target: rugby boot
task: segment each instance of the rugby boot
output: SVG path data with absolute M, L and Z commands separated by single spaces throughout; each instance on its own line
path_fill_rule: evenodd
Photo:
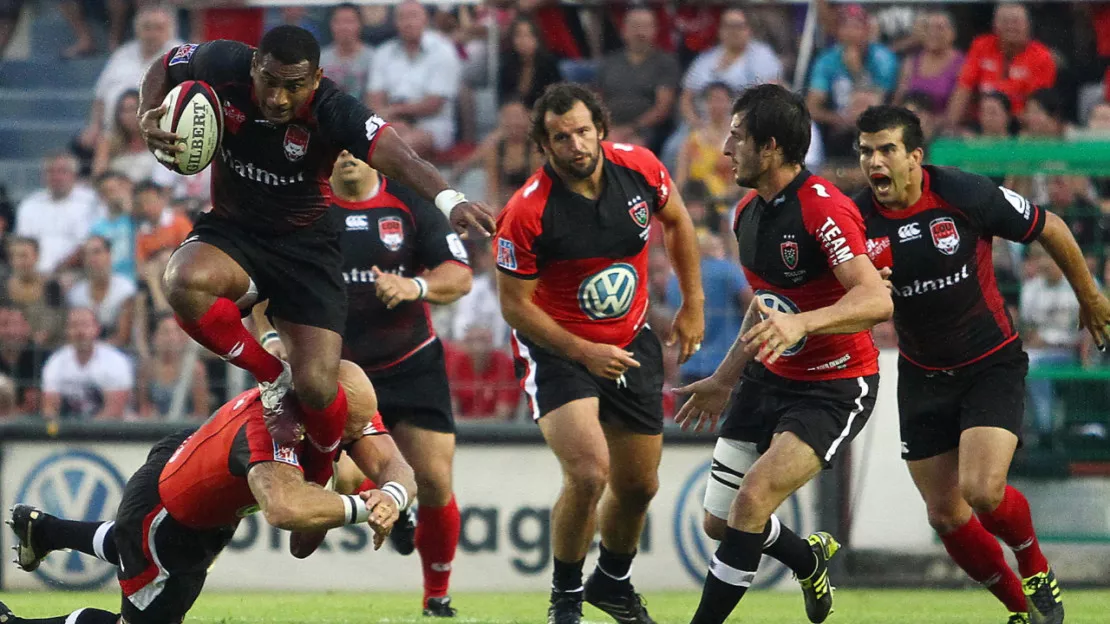
M 304 425 L 291 413 L 286 413 L 284 403 L 285 397 L 292 388 L 292 378 L 290 364 L 282 360 L 283 372 L 273 382 L 259 382 L 260 397 L 263 407 L 264 420 L 273 439 L 280 445 L 287 445 L 296 443 L 302 440 L 304 435 Z
M 17 621 L 17 619 L 9 608 L 2 602 L 0 602 L 0 624 L 8 624 L 13 623 Z
M 451 599 L 448 595 L 443 597 L 431 597 L 427 599 L 423 612 L 424 617 L 454 618 L 458 611 L 451 606 Z
M 409 555 L 414 551 L 415 547 L 416 512 L 414 507 L 410 507 L 407 511 L 402 511 L 400 517 L 393 527 L 389 535 L 390 542 L 394 549 L 401 555 Z
M 38 568 L 41 562 L 51 551 L 39 547 L 35 544 L 34 535 L 34 526 L 45 514 L 40 510 L 32 506 L 24 504 L 15 504 L 10 511 L 10 519 L 6 522 L 15 534 L 17 538 L 17 543 L 11 547 L 17 553 L 14 563 L 26 572 L 31 572 Z
M 1029 617 L 1032 624 L 1060 624 L 1064 622 L 1064 607 L 1061 597 L 1061 593 L 1054 572 L 1050 569 L 1045 572 L 1039 573 L 1031 577 L 1023 579 L 1023 588 L 1029 608 Z
M 828 532 L 817 532 L 809 536 L 807 540 L 816 557 L 817 567 L 813 574 L 805 579 L 797 579 L 803 592 L 807 616 L 812 623 L 817 624 L 825 621 L 828 616 L 833 610 L 833 588 L 830 583 L 827 564 L 840 548 L 840 544 Z
M 636 593 L 630 581 L 626 580 L 620 581 L 611 578 L 598 570 L 595 570 L 588 579 L 584 587 L 584 598 L 586 602 L 609 615 L 620 624 L 655 624 L 646 609 L 646 602 L 640 594 Z
M 1011 612 L 1006 624 L 1030 624 L 1030 619 L 1028 614 L 1023 612 Z
M 580 624 L 582 619 L 583 591 L 561 592 L 552 591 L 548 613 L 547 624 Z

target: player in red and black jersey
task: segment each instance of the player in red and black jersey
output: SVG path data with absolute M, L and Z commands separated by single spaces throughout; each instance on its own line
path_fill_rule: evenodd
M 700 346 L 704 330 L 699 260 L 693 225 L 666 169 L 650 151 L 639 147 L 603 142 L 608 128 L 605 110 L 594 93 L 575 84 L 551 85 L 534 107 L 532 137 L 549 161 L 514 194 L 498 219 L 495 248 L 501 309 L 513 332 L 518 375 L 536 421 L 563 468 L 563 489 L 552 513 L 554 579 L 548 623 L 575 624 L 580 621 L 583 598 L 623 623 L 652 622 L 628 578 L 649 503 L 658 487 L 657 471 L 662 449 L 662 349 L 647 324 L 647 241 L 653 217 L 662 223 L 666 246 L 680 283 L 684 302 L 675 318 L 668 340 L 680 343 L 682 363 Z M 592 540 L 595 514 L 600 516 L 600 554 L 596 571 L 583 588 L 581 570 Z
M 995 236 L 1023 243 L 1040 242 L 1066 276 L 1080 304 L 1080 319 L 1101 349 L 1107 345 L 1110 303 L 1100 292 L 1067 225 L 1059 217 L 985 177 L 950 168 L 925 165 L 920 120 L 908 109 L 887 106 L 870 108 L 858 119 L 860 164 L 870 186 L 856 197 L 867 227 L 869 254 L 889 279 L 894 298 L 894 321 L 900 348 L 898 398 L 903 458 L 926 505 L 930 522 L 953 559 L 974 579 L 985 584 L 1011 613 L 1009 622 L 1063 622 L 1064 610 L 1055 576 L 1040 550 L 1025 496 L 1006 482 L 1011 460 L 1020 440 L 1028 359 L 995 281 L 991 247 Z M 1023 581 L 1012 572 L 995 537 L 1012 547 Z
M 755 290 L 755 300 L 738 338 L 714 374 L 679 391 L 692 396 L 676 418 L 685 425 L 707 419 L 714 426 L 739 381 L 715 451 L 705 497 L 705 530 L 721 543 L 712 561 L 693 624 L 722 624 L 751 584 L 763 553 L 781 560 L 794 571 L 803 589 L 809 620 L 822 623 L 833 605 L 826 563 L 840 545 L 823 531 L 804 539 L 783 526 L 773 512 L 786 499 L 826 467 L 863 427 L 873 410 L 878 382 L 877 352 L 867 330 L 891 316 L 891 298 L 865 252 L 863 223 L 853 203 L 829 182 L 806 171 L 802 163 L 810 142 L 810 118 L 802 98 L 777 85 L 765 84 L 747 89 L 734 103 L 730 137 L 725 142 L 725 154 L 732 159 L 738 185 L 755 189 L 738 205 L 735 227 L 743 270 Z M 756 311 L 763 320 L 754 324 Z
M 481 208 L 449 188 L 434 166 L 418 157 L 383 120 L 322 75 L 319 45 L 308 30 L 284 25 L 267 32 L 257 49 L 230 40 L 178 46 L 150 66 L 141 84 L 141 131 L 154 153 L 183 150 L 176 137 L 157 128 L 159 118 L 167 112 L 159 105 L 172 86 L 191 79 L 209 83 L 220 99 L 226 124 L 213 169 L 213 210 L 199 219 L 192 233 L 171 258 L 165 274 L 167 296 L 181 325 L 194 339 L 218 355 L 251 372 L 262 387 L 264 405 L 269 411 L 280 405 L 280 398 L 295 382 L 310 441 L 325 449 L 334 445 L 345 420 L 345 399 L 336 379 L 347 307 L 337 226 L 329 209 L 330 191 L 327 181 L 339 151 L 346 149 L 432 200 L 464 231 L 469 223 L 493 231 L 493 219 Z M 289 365 L 267 353 L 240 323 L 241 314 L 255 301 L 269 299 L 269 311 L 289 348 Z
M 460 516 L 452 490 L 452 468 L 455 445 L 455 429 L 443 346 L 434 333 L 428 304 L 450 304 L 469 292 L 472 276 L 465 247 L 442 214 L 434 206 L 394 180 L 387 179 L 348 152 L 340 154 L 330 181 L 333 192 L 331 208 L 341 226 L 342 269 L 349 300 L 343 350 L 345 358 L 362 366 L 374 384 L 380 412 L 395 441 L 416 472 L 420 496 L 414 532 L 411 515 L 407 513 L 389 535 L 396 549 L 405 555 L 417 548 L 423 563 L 425 616 L 454 616 L 448 592 L 451 567 L 460 533 Z M 255 314 L 265 349 L 285 358 L 285 348 L 276 332 L 270 333 L 264 315 Z M 363 484 L 364 476 L 340 474 L 339 483 Z M 345 462 L 340 465 L 358 473 L 352 463 Z
M 145 462 L 127 483 L 114 521 L 101 523 L 63 520 L 26 505 L 15 505 L 9 524 L 17 535 L 17 564 L 31 572 L 52 550 L 73 549 L 119 566 L 118 577 L 123 596 L 120 614 L 89 608 L 56 618 L 26 619 L 13 616 L 8 608 L 0 603 L 0 620 L 8 624 L 158 624 L 181 622 L 201 591 L 210 565 L 230 541 L 241 518 L 261 510 L 267 522 L 276 528 L 294 531 L 289 548 L 298 557 L 308 556 L 312 548 L 302 546 L 322 530 L 366 521 L 375 532 L 377 548 L 416 492 L 412 471 L 397 449 L 378 416 L 373 385 L 356 364 L 343 361 L 339 375 L 350 399 L 349 419 L 342 437 L 346 450 L 359 466 L 386 485 L 358 496 L 345 496 L 319 488 L 331 478 L 332 456 L 315 453 L 309 444 L 279 445 L 269 434 L 258 389 L 249 390 L 226 403 L 192 434 L 185 432 L 167 437 L 154 446 Z M 279 417 L 287 420 L 297 416 L 294 402 Z

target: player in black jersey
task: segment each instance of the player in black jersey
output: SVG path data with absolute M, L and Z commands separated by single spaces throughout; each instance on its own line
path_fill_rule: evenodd
M 349 301 L 342 356 L 361 365 L 373 382 L 382 419 L 417 476 L 420 500 L 414 537 L 410 518 L 403 516 L 390 537 L 398 551 L 407 554 L 415 547 L 421 556 L 424 578 L 424 615 L 452 617 L 455 613 L 448 595 L 449 578 L 460 531 L 460 515 L 452 490 L 452 467 L 455 444 L 455 429 L 443 347 L 433 330 L 428 304 L 450 304 L 469 292 L 472 280 L 466 248 L 436 207 L 396 181 L 385 178 L 349 152 L 340 153 L 330 181 L 333 194 L 330 208 L 340 226 L 343 270 Z M 337 491 L 349 494 L 362 487 L 373 489 L 349 459 L 340 463 Z M 283 343 L 261 315 L 255 313 L 264 348 L 280 356 L 286 355 Z
M 995 282 L 991 249 L 994 236 L 1024 243 L 1040 242 L 1065 274 L 1079 301 L 1081 320 L 1101 349 L 1107 345 L 1110 304 L 1099 290 L 1067 225 L 1057 216 L 987 178 L 953 168 L 924 165 L 923 135 L 919 119 L 907 109 L 882 105 L 868 109 L 858 118 L 860 166 L 870 185 L 854 198 L 865 220 L 869 255 L 888 278 L 894 301 L 894 321 L 900 347 L 898 397 L 903 457 L 927 508 L 928 518 L 951 556 L 972 578 L 985 584 L 1010 612 L 1009 622 L 1063 622 L 1064 610 L 1056 580 L 1039 547 L 1026 498 L 1006 481 L 1013 454 L 1019 444 L 1028 360 Z M 1023 581 L 1019 581 L 1007 564 L 995 536 L 1013 548 Z
M 270 414 L 280 407 L 280 399 L 293 383 L 305 415 L 306 432 L 316 448 L 327 451 L 337 442 L 346 414 L 346 400 L 336 380 L 347 308 L 337 224 L 328 209 L 330 192 L 327 181 L 338 153 L 345 148 L 437 204 L 461 230 L 471 225 L 493 231 L 493 223 L 486 210 L 450 189 L 433 165 L 419 158 L 384 121 L 321 74 L 319 44 L 306 29 L 282 25 L 266 33 L 257 50 L 239 42 L 219 41 L 178 46 L 150 66 L 142 80 L 140 111 L 143 136 L 155 154 L 182 150 L 177 136 L 158 130 L 158 120 L 167 111 L 159 105 L 171 87 L 188 79 L 208 82 L 220 98 L 226 126 L 213 167 L 213 210 L 199 219 L 193 232 L 171 258 L 165 274 L 167 296 L 182 327 L 197 341 L 227 360 L 251 372 L 262 386 L 263 402 Z M 241 313 L 255 301 L 269 299 L 268 311 L 288 346 L 289 365 L 267 353 L 241 324 Z

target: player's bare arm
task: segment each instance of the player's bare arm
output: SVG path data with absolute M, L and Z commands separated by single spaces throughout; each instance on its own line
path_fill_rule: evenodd
M 507 323 L 516 330 L 543 347 L 584 365 L 594 375 L 616 380 L 629 368 L 637 368 L 641 365 L 633 357 L 632 353 L 616 346 L 591 342 L 578 337 L 565 329 L 533 302 L 533 295 L 539 281 L 519 279 L 498 271 L 497 278 L 498 290 L 502 313 Z
M 452 190 L 434 165 L 418 156 L 400 137 L 392 128 L 387 126 L 382 129 L 368 163 L 387 177 L 395 179 L 414 190 L 427 199 L 434 201 L 437 207 L 447 215 L 452 227 L 464 238 L 472 228 L 489 236 L 497 229 L 492 211 L 484 203 L 468 201 L 462 194 Z
M 279 462 L 269 461 L 255 464 L 250 469 L 247 476 L 249 486 L 267 522 L 276 528 L 293 531 L 316 531 L 334 528 L 347 524 L 350 518 L 349 502 L 345 503 L 341 496 L 305 482 L 303 475 L 296 467 Z
M 378 297 L 390 310 L 403 302 L 423 299 L 433 304 L 442 305 L 453 303 L 470 291 L 473 280 L 472 272 L 469 268 L 452 262 L 441 264 L 417 278 L 410 278 L 390 273 L 383 272 L 376 266 L 372 268 L 375 278 L 375 286 Z
M 268 300 L 254 306 L 249 317 L 249 325 L 255 336 L 266 351 L 283 360 L 288 360 L 288 351 L 283 343 L 279 333 L 270 321 L 265 312 L 268 306 Z
M 834 275 L 847 292 L 833 305 L 794 315 L 774 310 L 757 298 L 756 303 L 764 319 L 741 338 L 748 344 L 747 349 L 760 362 L 771 363 L 776 362 L 783 352 L 809 334 L 848 334 L 864 331 L 890 318 L 893 312 L 891 293 L 867 256 L 858 256 L 833 268 Z
M 1100 350 L 1105 351 L 1110 341 L 1110 301 L 1102 294 L 1088 268 L 1084 256 L 1069 227 L 1059 216 L 1047 210 L 1044 229 L 1038 239 L 1068 280 L 1080 304 L 1080 325 L 1088 331 Z
M 741 339 L 760 319 L 759 309 L 754 298 L 749 305 L 736 339 L 712 376 L 673 390 L 677 394 L 690 397 L 675 416 L 675 421 L 685 430 L 694 424 L 695 432 L 701 432 L 704 428 L 710 431 L 714 430 L 729 401 L 733 389 L 740 380 L 744 369 L 753 358 L 746 348 L 746 343 Z
M 705 330 L 704 315 L 704 300 L 700 271 L 700 256 L 694 227 L 681 197 L 672 186 L 668 194 L 668 202 L 655 214 L 663 227 L 665 247 L 678 279 L 682 298 L 682 303 L 674 318 L 667 345 L 672 346 L 677 340 L 681 350 L 678 361 L 681 365 L 700 349 Z
M 167 152 L 179 152 L 185 149 L 178 136 L 173 133 L 163 131 L 159 127 L 159 120 L 168 110 L 161 104 L 171 88 L 167 71 L 162 58 L 158 57 L 150 65 L 144 74 L 140 84 L 140 95 L 138 112 L 140 132 L 149 149 L 157 155 L 158 151 Z

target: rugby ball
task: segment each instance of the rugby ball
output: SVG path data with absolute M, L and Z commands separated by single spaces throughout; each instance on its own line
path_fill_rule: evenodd
M 159 121 L 160 130 L 176 133 L 186 149 L 175 154 L 157 153 L 157 157 L 179 173 L 189 175 L 199 173 L 211 163 L 222 138 L 223 124 L 222 109 L 217 95 L 213 88 L 205 82 L 188 80 L 172 88 L 163 101 L 167 111 Z

